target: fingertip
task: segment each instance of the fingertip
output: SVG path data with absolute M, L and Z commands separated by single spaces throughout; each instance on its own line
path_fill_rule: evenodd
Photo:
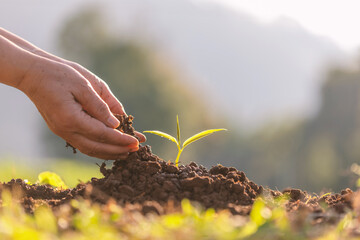
M 138 148 L 139 147 L 139 143 L 137 139 L 136 142 L 132 143 L 126 146 L 129 148 Z
M 108 105 L 111 111 L 114 113 L 121 115 L 126 115 L 127 117 L 127 114 L 121 102 L 114 96 L 109 88 L 107 88 L 107 91 L 106 91 L 104 96 L 102 96 L 104 100 Z
M 139 146 L 135 147 L 132 147 L 129 152 L 135 152 L 139 150 Z
M 131 148 L 136 147 L 140 146 L 139 145 L 139 143 L 138 139 L 133 136 L 123 133 L 124 135 L 128 137 L 128 141 L 127 146 Z
M 139 132 L 135 131 L 136 136 L 139 138 L 140 143 L 142 143 L 146 141 L 146 139 L 147 141 L 146 136 Z

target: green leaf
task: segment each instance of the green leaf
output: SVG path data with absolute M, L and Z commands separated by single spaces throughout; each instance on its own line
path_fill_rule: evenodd
M 39 184 L 48 184 L 54 187 L 58 188 L 67 189 L 68 187 L 63 181 L 60 176 L 59 176 L 55 173 L 47 171 L 46 171 L 39 174 L 38 177 Z
M 188 145 L 198 140 L 215 132 L 221 131 L 225 131 L 228 129 L 223 129 L 224 128 L 220 129 L 211 129 L 203 131 L 191 137 L 186 140 L 185 141 L 183 145 L 183 149 L 184 148 Z
M 178 146 L 179 144 L 175 138 L 168 134 L 160 131 L 154 130 L 150 131 L 144 131 L 144 133 L 151 133 L 165 138 L 176 143 Z
M 180 132 L 179 119 L 177 114 L 177 140 L 179 145 L 181 145 L 180 136 Z

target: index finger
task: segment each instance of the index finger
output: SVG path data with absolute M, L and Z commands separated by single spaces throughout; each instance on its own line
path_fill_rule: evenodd
M 113 113 L 123 115 L 127 115 L 123 106 L 120 101 L 116 98 L 107 85 L 104 82 L 104 85 L 102 93 L 100 97 L 106 102 L 110 109 Z
M 114 95 L 111 91 L 106 82 L 99 77 L 82 66 L 76 63 L 72 62 L 69 62 L 70 66 L 74 68 L 76 70 L 84 77 L 89 81 L 94 89 L 105 102 L 108 106 L 110 109 L 112 113 L 123 115 L 127 115 L 122 104 L 120 102 Z
M 142 143 L 146 141 L 146 139 L 145 135 L 144 135 L 141 133 L 137 131 L 135 131 L 135 135 L 139 138 L 140 143 Z
M 81 123 L 75 124 L 77 128 L 76 132 L 94 141 L 104 143 L 123 146 L 136 146 L 139 144 L 138 140 L 134 137 L 124 133 L 120 132 L 119 130 L 108 127 L 103 123 L 96 119 L 92 117 L 83 111 L 80 112 L 82 116 L 78 119 L 82 119 Z

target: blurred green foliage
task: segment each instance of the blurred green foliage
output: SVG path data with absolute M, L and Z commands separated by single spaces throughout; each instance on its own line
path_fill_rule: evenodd
M 48 205 L 37 206 L 33 214 L 26 213 L 16 198 L 10 192 L 3 190 L 2 195 L 2 205 L 0 209 L 0 238 L 17 240 L 24 239 L 68 239 L 157 239 L 222 239 L 307 239 L 351 239 L 351 233 L 358 224 L 355 213 L 348 212 L 339 223 L 330 225 L 325 224 L 312 226 L 309 218 L 291 218 L 285 211 L 286 199 L 271 199 L 259 198 L 255 201 L 250 216 L 234 216 L 228 211 L 216 211 L 212 209 L 204 210 L 184 199 L 181 205 L 181 211 L 159 216 L 155 215 L 144 216 L 138 212 L 124 209 L 112 202 L 105 205 L 100 205 L 83 200 L 74 200 L 68 205 L 64 205 L 52 210 Z
M 359 162 L 360 152 L 360 69 L 353 69 L 339 68 L 330 70 L 323 84 L 321 94 L 321 105 L 316 115 L 311 118 L 293 122 L 286 119 L 278 125 L 269 125 L 257 132 L 249 141 L 252 141 L 249 161 L 255 161 L 261 159 L 251 171 L 262 169 L 264 174 L 268 174 L 265 178 L 269 185 L 280 185 L 280 181 L 292 186 L 319 191 L 325 188 L 332 188 L 336 191 L 348 187 L 354 187 L 354 182 L 350 182 L 350 168 L 353 163 Z
M 322 84 L 319 109 L 312 117 L 295 119 L 286 118 L 277 122 L 270 122 L 249 135 L 239 133 L 231 135 L 229 140 L 216 146 L 217 152 L 211 152 L 213 159 L 218 159 L 222 164 L 234 166 L 246 173 L 249 178 L 260 184 L 274 188 L 282 189 L 289 186 L 315 192 L 332 190 L 337 191 L 348 187 L 353 188 L 357 178 L 350 170 L 351 164 L 360 162 L 360 67 L 350 69 L 343 67 L 332 67 L 328 72 Z M 198 160 L 203 163 L 207 163 L 207 157 Z

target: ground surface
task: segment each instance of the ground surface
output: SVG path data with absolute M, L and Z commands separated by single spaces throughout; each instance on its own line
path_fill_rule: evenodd
M 302 228 L 304 224 L 317 225 L 335 225 L 343 218 L 348 211 L 356 212 L 358 208 L 357 204 L 358 194 L 347 189 L 338 194 L 325 194 L 321 196 L 313 196 L 298 189 L 286 189 L 281 192 L 265 188 L 249 180 L 243 172 L 231 167 L 225 167 L 220 165 L 214 166 L 209 170 L 193 162 L 187 165 L 176 166 L 172 163 L 164 161 L 152 153 L 149 146 L 141 146 L 137 152 L 131 153 L 127 159 L 122 161 L 115 161 L 111 169 L 105 168 L 105 163 L 101 165 L 99 169 L 104 176 L 103 178 L 94 178 L 89 182 L 80 184 L 75 188 L 63 190 L 44 185 L 30 185 L 19 179 L 1 184 L 1 190 L 10 189 L 28 213 L 33 213 L 38 206 L 44 204 L 51 206 L 56 211 L 69 204 L 74 199 L 84 199 L 91 203 L 97 203 L 104 206 L 110 203 L 139 212 L 143 215 L 151 214 L 160 215 L 171 214 L 182 211 L 182 199 L 188 199 L 199 204 L 205 209 L 214 209 L 218 212 L 226 209 L 233 215 L 248 216 L 253 209 L 257 198 L 261 196 L 264 201 L 282 199 L 282 207 L 287 214 L 293 228 Z M 118 116 L 121 121 L 120 130 L 135 136 L 132 124 L 132 117 L 126 118 Z M 259 215 L 267 214 L 259 211 Z

